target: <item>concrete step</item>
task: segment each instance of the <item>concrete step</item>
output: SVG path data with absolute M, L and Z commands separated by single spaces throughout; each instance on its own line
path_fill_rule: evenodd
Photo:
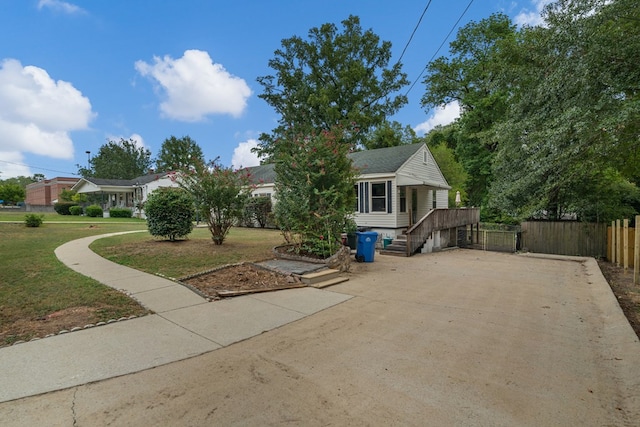
M 339 276 L 340 271 L 333 269 L 324 269 L 322 270 L 305 274 L 300 276 L 302 283 L 312 286 L 316 284 L 321 282 L 331 280 Z

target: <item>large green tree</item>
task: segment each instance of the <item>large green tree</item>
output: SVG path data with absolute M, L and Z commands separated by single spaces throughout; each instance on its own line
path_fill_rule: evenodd
M 468 175 L 463 166 L 457 160 L 455 154 L 456 140 L 459 129 L 458 123 L 455 122 L 446 126 L 438 126 L 427 134 L 423 138 L 427 144 L 435 160 L 448 183 L 452 187 L 449 193 L 449 206 L 454 208 L 455 204 L 456 192 L 460 192 L 462 204 L 466 206 L 469 200 L 466 190 L 466 186 Z
M 536 216 L 557 219 L 568 213 L 579 215 L 581 219 L 604 221 L 632 213 L 639 207 L 637 187 L 640 174 L 640 100 L 638 96 L 640 76 L 640 26 L 636 20 L 640 13 L 640 4 L 630 0 L 561 0 L 548 6 L 544 13 L 546 27 L 525 28 L 519 33 L 518 43 L 502 57 L 509 65 L 501 85 L 509 87 L 512 95 L 506 117 L 494 131 L 500 147 L 494 162 L 493 206 L 521 218 Z
M 425 79 L 426 91 L 422 99 L 422 105 L 428 109 L 458 101 L 462 111 L 455 150 L 457 158 L 464 167 L 468 175 L 466 186 L 470 204 L 480 206 L 486 199 L 491 178 L 491 162 L 497 147 L 497 141 L 491 131 L 494 124 L 503 118 L 506 110 L 509 88 L 498 84 L 498 79 L 503 70 L 500 54 L 506 45 L 513 43 L 517 29 L 505 14 L 495 14 L 478 22 L 471 22 L 460 29 L 455 40 L 450 45 L 450 55 L 438 58 L 428 65 Z
M 24 201 L 26 193 L 25 188 L 18 184 L 12 183 L 7 184 L 0 184 L 0 198 L 3 204 L 14 205 L 19 202 Z
M 258 96 L 274 108 L 279 117 L 277 126 L 271 133 L 260 135 L 260 151 L 272 157 L 282 147 L 292 143 L 297 136 L 341 127 L 345 133 L 342 139 L 353 146 L 363 144 L 367 132 L 372 128 L 381 124 L 407 102 L 406 97 L 397 93 L 408 82 L 399 62 L 389 66 L 391 55 L 391 43 L 380 39 L 372 30 L 363 31 L 358 16 L 349 16 L 342 24 L 341 30 L 332 22 L 309 30 L 308 39 L 295 36 L 282 40 L 282 48 L 275 51 L 275 56 L 267 63 L 275 73 L 257 78 L 264 91 Z
M 363 142 L 364 147 L 367 149 L 373 149 L 403 145 L 408 144 L 412 144 L 418 142 L 418 137 L 414 130 L 408 125 L 403 127 L 399 122 L 395 121 L 390 122 L 386 121 L 371 130 L 368 134 Z
M 179 138 L 172 135 L 163 142 L 156 160 L 156 170 L 162 172 L 176 171 L 193 169 L 198 164 L 204 161 L 203 152 L 199 145 L 187 135 Z
M 127 140 L 121 138 L 119 142 L 112 141 L 108 141 L 105 145 L 101 146 L 97 155 L 90 159 L 90 169 L 79 167 L 79 175 L 86 177 L 92 177 L 106 179 L 130 179 L 147 174 L 150 168 L 153 163 L 150 150 L 143 147 L 139 147 L 135 141 L 131 139 Z

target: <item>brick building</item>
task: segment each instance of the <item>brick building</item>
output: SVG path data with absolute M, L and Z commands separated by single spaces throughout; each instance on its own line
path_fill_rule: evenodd
M 25 202 L 28 208 L 33 207 L 50 207 L 57 201 L 61 192 L 65 189 L 69 190 L 80 180 L 77 178 L 57 177 L 50 179 L 45 179 L 41 181 L 33 183 L 27 185 Z

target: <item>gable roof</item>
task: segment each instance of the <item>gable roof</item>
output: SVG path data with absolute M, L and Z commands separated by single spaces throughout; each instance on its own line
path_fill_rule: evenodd
M 362 175 L 370 174 L 389 173 L 394 173 L 421 148 L 424 146 L 424 143 L 417 143 L 376 149 L 353 152 L 347 155 L 352 160 L 355 167 L 360 170 Z M 253 183 L 274 183 L 276 178 L 275 168 L 275 164 L 271 163 L 247 168 L 251 175 L 251 179 Z
M 362 174 L 387 173 L 394 173 L 412 156 L 425 145 L 422 142 L 416 144 L 412 144 L 361 151 L 350 153 L 349 156 L 352 160 L 355 167 L 360 170 Z
M 164 172 L 162 173 L 157 173 L 145 175 L 128 180 L 124 179 L 106 179 L 90 177 L 81 178 L 72 188 L 72 190 L 77 190 L 83 187 L 85 183 L 92 184 L 97 187 L 121 187 L 132 188 L 138 186 L 144 185 L 162 178 L 166 176 L 169 173 Z
M 124 179 L 106 179 L 89 177 L 83 178 L 84 180 L 99 186 L 121 186 L 126 187 L 138 185 L 143 185 L 161 178 L 168 174 L 164 172 L 162 173 L 158 173 L 145 175 L 128 180 Z

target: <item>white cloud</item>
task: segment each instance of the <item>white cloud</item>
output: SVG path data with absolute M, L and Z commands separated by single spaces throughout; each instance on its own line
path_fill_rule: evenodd
M 437 126 L 443 126 L 451 123 L 460 117 L 460 107 L 458 101 L 454 101 L 447 104 L 443 107 L 437 107 L 428 120 L 417 125 L 414 129 L 418 134 L 425 134 Z
M 107 141 L 117 142 L 115 143 L 120 142 L 121 138 L 127 141 L 129 140 L 133 140 L 137 148 L 148 148 L 146 145 L 142 136 L 136 133 L 134 133 L 127 137 L 120 135 L 115 135 L 111 134 L 107 136 Z
M 32 174 L 28 166 L 23 164 L 24 159 L 22 154 L 17 151 L 0 151 L 0 179 L 6 179 L 11 177 L 24 176 L 31 176 Z
M 73 143 L 69 135 L 70 131 L 88 128 L 89 123 L 94 117 L 89 100 L 70 83 L 60 80 L 54 81 L 45 70 L 34 66 L 23 66 L 18 60 L 6 59 L 0 63 L 0 152 L 29 152 L 48 157 L 66 159 L 73 159 Z
M 135 68 L 140 74 L 157 82 L 165 96 L 165 100 L 160 105 L 160 109 L 165 116 L 173 119 L 190 122 L 200 121 L 210 114 L 229 114 L 235 117 L 241 115 L 247 104 L 247 99 L 252 93 L 246 82 L 242 79 L 231 74 L 220 64 L 214 63 L 207 52 L 198 50 L 186 50 L 182 58 L 174 59 L 169 56 L 155 57 L 152 65 L 142 61 L 136 61 Z
M 85 13 L 84 9 L 80 8 L 80 7 L 70 3 L 64 1 L 58 0 L 39 0 L 37 8 L 40 10 L 46 7 L 51 9 L 57 11 L 69 14 Z
M 260 159 L 257 154 L 251 151 L 254 148 L 258 146 L 258 141 L 254 139 L 250 139 L 245 142 L 241 142 L 234 150 L 232 158 L 232 169 L 238 169 L 246 167 L 256 166 L 260 164 Z
M 539 26 L 544 24 L 542 16 L 542 12 L 545 6 L 554 0 L 531 0 L 532 5 L 534 9 L 533 11 L 528 9 L 523 9 L 519 14 L 515 16 L 514 21 L 516 25 L 521 26 Z

